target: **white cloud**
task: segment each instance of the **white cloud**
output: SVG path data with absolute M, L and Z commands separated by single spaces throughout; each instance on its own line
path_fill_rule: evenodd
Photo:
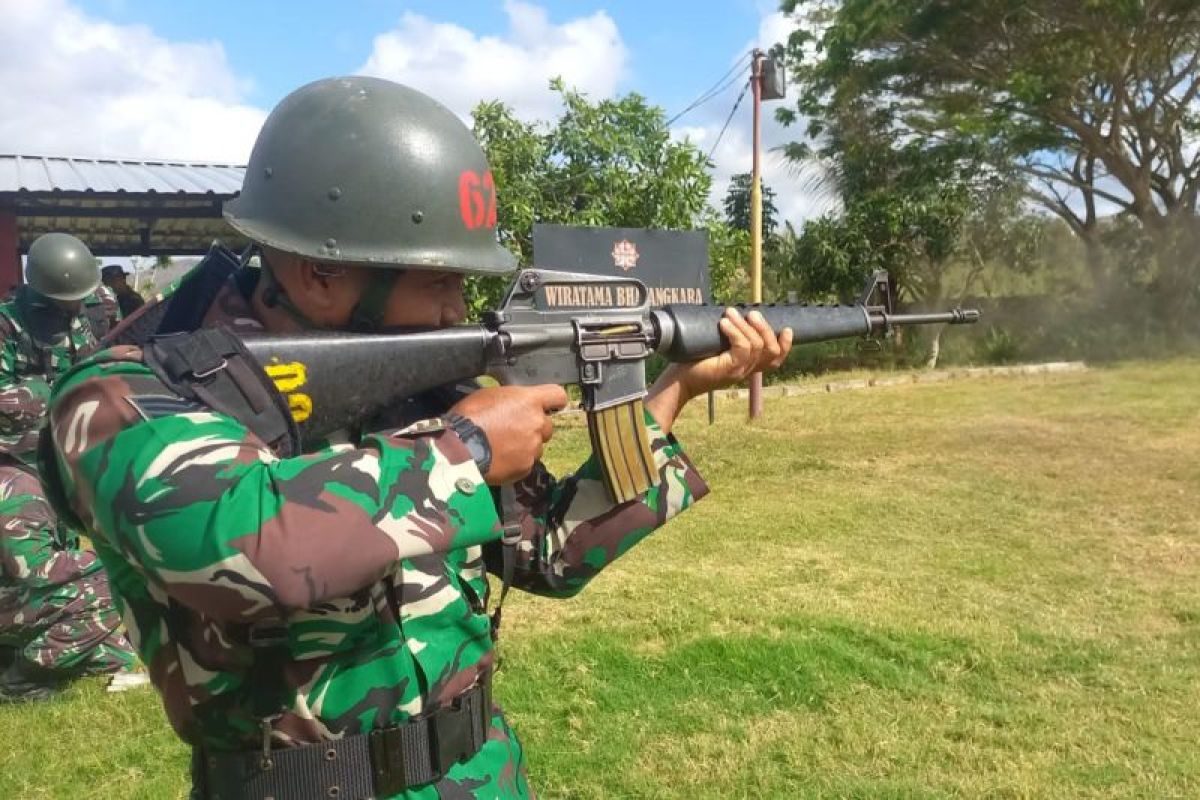
M 145 158 L 156 157 L 245 163 L 266 112 L 244 101 L 250 85 L 231 68 L 220 42 L 175 42 L 164 39 L 144 25 L 116 25 L 86 14 L 66 0 L 0 0 L 0 152 Z M 556 75 L 594 99 L 614 96 L 629 72 L 630 54 L 612 17 L 604 11 L 553 22 L 545 8 L 522 0 L 505 1 L 508 28 L 500 35 L 482 35 L 464 27 L 405 12 L 396 27 L 375 37 L 372 52 L 358 72 L 401 81 L 436 97 L 466 119 L 477 101 L 500 98 L 525 119 L 554 119 L 561 110 L 546 83 Z M 802 127 L 782 128 L 773 120 L 774 103 L 767 103 L 763 115 L 763 180 L 775 190 L 781 218 L 797 224 L 829 207 L 829 199 L 815 196 L 772 148 L 802 135 Z M 750 170 L 750 102 L 747 96 L 715 151 L 713 204 L 720 208 L 731 175 Z M 673 131 L 676 138 L 688 137 L 707 153 L 713 146 L 740 86 L 735 87 L 688 115 Z M 764 9 L 756 37 L 745 46 L 768 47 L 785 39 L 795 24 L 782 14 Z
M 232 72 L 219 42 L 168 42 L 143 25 L 116 25 L 90 17 L 65 0 L 0 0 L 0 151 L 35 154 L 151 158 L 155 157 L 245 163 L 266 112 L 243 102 L 249 85 Z
M 432 95 L 465 119 L 480 100 L 501 99 L 526 120 L 555 118 L 560 107 L 548 87 L 548 80 L 560 75 L 568 86 L 581 90 L 593 98 L 612 97 L 627 68 L 628 53 L 613 19 L 603 11 L 557 24 L 551 22 L 544 8 L 516 0 L 506 0 L 504 7 L 510 27 L 504 36 L 482 36 L 458 25 L 433 21 L 416 13 L 404 13 L 395 29 L 375 37 L 372 53 L 358 72 L 404 83 Z

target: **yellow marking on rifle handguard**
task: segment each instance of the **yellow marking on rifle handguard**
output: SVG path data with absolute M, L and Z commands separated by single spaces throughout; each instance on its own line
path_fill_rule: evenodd
M 307 383 L 307 367 L 302 363 L 298 362 L 268 364 L 263 368 L 278 390 L 287 400 L 290 412 L 294 420 L 298 423 L 302 423 L 312 415 L 313 403 L 309 395 L 295 391 Z
M 288 402 L 290 412 L 293 418 L 297 423 L 301 423 L 307 420 L 311 415 L 313 408 L 313 404 L 311 399 L 308 395 L 301 393 L 292 393 L 285 396 Z
M 291 362 L 289 363 L 269 364 L 264 367 L 265 371 L 272 380 L 277 388 L 283 395 L 296 390 L 307 383 L 307 366 L 299 362 Z

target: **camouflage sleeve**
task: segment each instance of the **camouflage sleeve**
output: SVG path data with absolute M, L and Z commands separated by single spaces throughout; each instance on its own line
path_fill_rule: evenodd
M 513 586 L 540 594 L 568 597 L 580 591 L 590 579 L 659 527 L 708 493 L 708 487 L 673 436 L 664 433 L 647 411 L 646 420 L 659 480 L 648 492 L 631 501 L 617 505 L 607 496 L 596 457 L 590 457 L 574 475 L 556 481 L 540 463 L 533 473 L 515 486 L 512 494 L 502 493 L 505 525 L 519 525 L 520 535 Z M 489 569 L 498 576 L 502 570 L 502 551 L 498 545 L 490 545 L 487 553 Z
M 9 474 L 0 483 L 0 572 L 30 588 L 42 588 L 64 585 L 98 570 L 101 566 L 93 552 L 62 548 L 57 537 L 54 518 L 37 485 L 37 479 L 26 473 Z
M 39 426 L 45 413 L 51 388 L 43 377 L 36 375 L 20 378 L 17 372 L 17 357 L 16 342 L 6 337 L 0 350 L 0 435 L 20 434 Z
M 119 551 L 155 585 L 189 607 L 223 621 L 249 621 L 351 594 L 381 578 L 398 560 L 482 544 L 500 537 L 496 508 L 466 447 L 451 431 L 403 431 L 369 436 L 360 447 L 329 448 L 310 454 L 281 460 L 233 418 L 192 407 L 171 395 L 141 363 L 125 362 L 78 368 L 57 386 L 50 413 L 54 440 L 68 495 L 88 530 Z

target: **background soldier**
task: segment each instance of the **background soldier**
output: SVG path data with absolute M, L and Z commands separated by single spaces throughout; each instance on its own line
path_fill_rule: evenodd
M 95 338 L 99 339 L 105 337 L 110 330 L 116 326 L 122 317 L 115 292 L 104 285 L 99 285 L 94 292 L 85 297 L 82 302 L 83 313 Z
M 130 644 L 118 630 L 119 618 L 111 599 L 105 573 L 94 552 L 81 550 L 77 534 L 57 521 L 44 496 L 35 470 L 39 428 L 43 424 L 51 383 L 83 349 L 96 343 L 89 323 L 82 314 L 83 299 L 92 295 L 99 283 L 99 268 L 85 245 L 70 235 L 54 233 L 41 236 L 30 248 L 27 267 L 28 284 L 17 289 L 14 299 L 0 306 L 0 645 L 14 650 L 14 659 L 0 678 L 0 700 L 26 700 L 47 698 L 63 679 L 79 674 L 112 673 L 134 667 L 137 661 Z
M 50 416 L 64 496 L 91 532 L 127 606 L 129 626 L 174 727 L 193 746 L 195 797 L 529 797 L 522 747 L 490 699 L 494 663 L 487 571 L 505 584 L 553 596 L 575 595 L 601 569 L 708 491 L 669 430 L 683 404 L 710 389 L 779 363 L 791 334 L 777 338 L 761 318 L 751 322 L 732 314 L 721 323 L 732 351 L 694 366 L 672 366 L 654 386 L 646 403 L 658 484 L 637 499 L 617 506 L 609 498 L 592 459 L 564 481 L 552 477 L 537 460 L 553 431 L 550 413 L 568 402 L 562 387 L 445 387 L 414 399 L 334 444 L 305 441 L 303 454 L 294 454 L 283 415 L 273 415 L 259 380 L 217 324 L 248 333 L 340 329 L 367 332 L 390 326 L 440 327 L 464 321 L 463 275 L 508 274 L 515 258 L 496 242 L 493 186 L 484 155 L 470 132 L 450 110 L 410 88 L 372 78 L 329 79 L 305 86 L 284 99 L 263 125 L 239 197 L 225 206 L 229 223 L 261 246 L 262 269 L 245 268 L 227 251 L 213 250 L 170 296 L 140 313 L 141 324 L 127 329 L 130 343 L 77 366 L 57 387 Z M 148 346 L 131 330 L 153 324 L 161 331 L 202 329 Z
M 144 299 L 140 294 L 128 285 L 126 274 L 123 267 L 117 264 L 105 265 L 101 271 L 103 285 L 114 293 L 119 307 L 119 311 L 122 318 L 130 315 L 144 304 Z

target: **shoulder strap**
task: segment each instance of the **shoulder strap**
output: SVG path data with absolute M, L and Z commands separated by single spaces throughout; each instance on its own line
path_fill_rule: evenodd
M 262 368 L 249 353 L 239 338 L 224 325 L 189 332 L 155 336 L 143 347 L 143 361 L 171 391 L 184 398 L 200 402 L 216 411 L 234 417 L 283 457 L 300 452 L 299 432 L 286 403 Z
M 144 346 L 153 336 L 194 330 L 200 327 L 218 293 L 228 280 L 241 266 L 241 261 L 235 254 L 215 241 L 200 265 L 186 276 L 170 296 L 145 304 L 120 322 L 98 345 L 101 349 L 117 345 L 129 345 Z

